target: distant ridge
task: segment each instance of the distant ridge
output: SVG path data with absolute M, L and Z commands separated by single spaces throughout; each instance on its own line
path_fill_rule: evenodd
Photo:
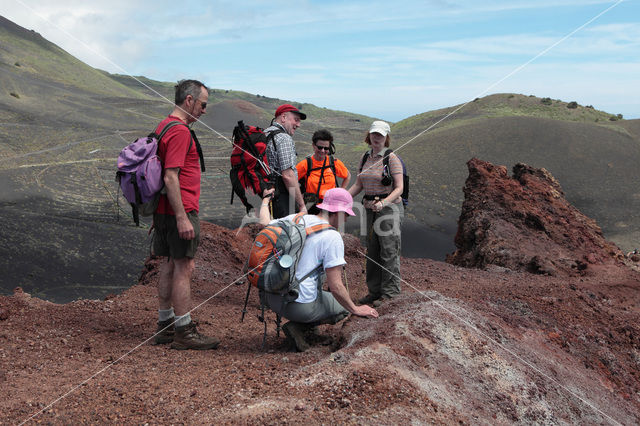
M 426 128 L 442 119 L 444 120 L 433 129 L 438 130 L 458 125 L 465 121 L 480 118 L 494 118 L 508 116 L 522 116 L 553 119 L 553 120 L 598 123 L 607 125 L 620 119 L 617 115 L 595 109 L 592 105 L 583 106 L 573 102 L 566 102 L 561 100 L 510 93 L 500 93 L 478 98 L 468 103 L 423 113 L 408 118 L 397 123 L 393 130 L 402 135 L 414 132 L 416 126 Z M 443 119 L 449 114 L 449 118 Z
M 41 35 L 33 30 L 29 30 L 20 26 L 0 15 L 0 30 L 13 35 L 18 38 L 38 44 L 42 48 L 54 51 L 62 50 L 58 46 L 42 37 Z
M 520 162 L 547 169 L 559 180 L 567 195 L 567 199 L 586 214 L 596 219 L 608 237 L 623 247 L 633 247 L 640 239 L 640 217 L 629 212 L 640 210 L 640 188 L 635 178 L 640 162 L 640 120 L 620 120 L 615 115 L 578 105 L 574 108 L 568 108 L 569 102 L 553 100 L 547 105 L 538 97 L 513 94 L 496 94 L 475 100 L 439 123 L 435 125 L 457 106 L 417 115 L 398 122 L 392 128 L 393 146 L 397 148 L 430 126 L 435 126 L 398 151 L 420 183 L 412 187 L 412 192 L 418 192 L 418 203 L 424 203 L 425 209 L 410 210 L 420 221 L 427 222 L 436 217 L 448 218 L 450 227 L 455 225 L 462 200 L 462 190 L 466 176 L 465 162 L 474 157 L 509 167 Z

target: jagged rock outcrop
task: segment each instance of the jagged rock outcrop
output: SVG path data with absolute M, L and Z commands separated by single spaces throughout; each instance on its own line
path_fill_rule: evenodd
M 622 254 L 616 245 L 605 240 L 601 230 L 594 220 L 584 215 L 566 200 L 560 184 L 547 170 L 534 168 L 524 164 L 517 164 L 513 169 L 513 176 L 509 177 L 506 166 L 497 166 L 473 157 L 468 163 L 469 174 L 464 187 L 465 200 L 463 204 L 455 240 L 457 251 L 447 257 L 447 262 L 461 266 L 482 268 L 492 265 L 528 272 L 555 275 L 573 275 L 584 272 L 592 265 L 612 265 L 620 261 Z

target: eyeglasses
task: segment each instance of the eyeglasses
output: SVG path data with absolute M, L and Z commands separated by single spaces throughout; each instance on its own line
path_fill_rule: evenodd
M 199 99 L 198 99 L 194 97 L 191 97 L 195 100 L 193 101 L 197 101 L 200 102 L 201 106 L 202 111 L 203 110 L 206 109 L 207 105 L 207 103 L 206 101 L 204 102 Z
M 328 151 L 330 150 L 330 146 L 324 147 L 326 146 L 321 146 L 315 145 L 315 147 L 319 150 L 323 150 Z

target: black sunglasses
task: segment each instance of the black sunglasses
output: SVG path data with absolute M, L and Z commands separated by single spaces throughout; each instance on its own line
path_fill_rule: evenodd
M 328 151 L 330 150 L 330 146 L 327 146 L 327 147 L 315 145 L 315 147 L 319 150 L 323 150 Z
M 193 98 L 194 100 L 200 102 L 201 104 L 201 109 L 205 110 L 207 106 L 207 102 L 203 102 L 198 99 L 194 97 Z

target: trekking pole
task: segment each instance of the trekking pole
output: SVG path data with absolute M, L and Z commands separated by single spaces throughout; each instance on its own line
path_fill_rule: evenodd
M 245 300 L 244 307 L 242 311 L 241 322 L 243 322 L 245 315 L 247 311 L 247 306 L 250 293 L 251 285 L 251 284 L 249 281 Z

